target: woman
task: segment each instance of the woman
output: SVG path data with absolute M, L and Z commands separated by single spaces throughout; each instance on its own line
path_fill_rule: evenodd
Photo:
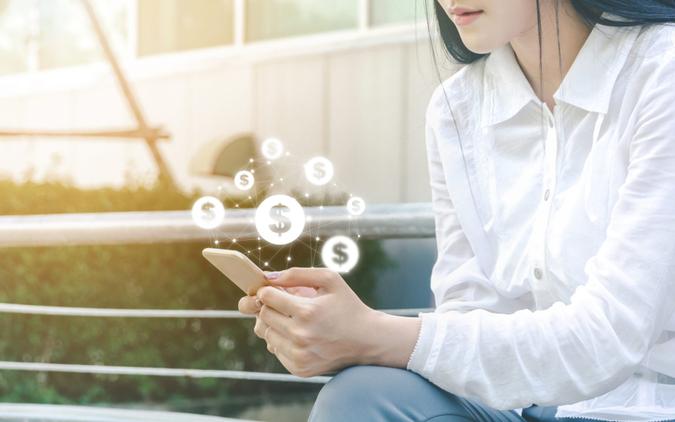
M 413 318 L 388 315 L 366 307 L 338 275 L 321 269 L 293 269 L 268 275 L 273 286 L 260 289 L 255 297 L 242 298 L 240 311 L 257 314 L 255 331 L 290 372 L 303 377 L 339 371 L 319 394 L 309 419 L 319 421 L 553 420 L 557 417 L 644 421 L 675 420 L 675 28 L 663 23 L 675 21 L 675 0 L 444 0 L 434 4 L 442 39 L 450 55 L 467 65 L 437 88 L 428 106 L 426 134 L 438 251 L 431 282 L 437 309 Z

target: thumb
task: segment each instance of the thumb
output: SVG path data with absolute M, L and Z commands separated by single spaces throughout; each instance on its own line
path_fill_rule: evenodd
M 330 291 L 336 287 L 335 273 L 324 268 L 306 268 L 294 267 L 283 271 L 266 273 L 265 275 L 270 284 L 285 287 L 303 286 L 308 287 L 312 287 L 319 290 Z

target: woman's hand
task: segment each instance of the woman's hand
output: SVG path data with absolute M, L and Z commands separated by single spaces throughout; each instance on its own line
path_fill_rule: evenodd
M 245 314 L 256 315 L 256 322 L 254 326 L 254 333 L 259 337 L 264 339 L 264 334 L 267 328 L 267 324 L 259 317 L 259 313 L 262 306 L 262 303 L 256 295 L 246 295 L 241 298 L 238 303 L 238 307 L 239 311 Z M 311 297 L 316 296 L 317 292 L 315 288 L 302 286 L 284 288 L 276 285 L 277 288 L 298 296 Z M 267 348 L 269 352 L 273 353 L 273 351 L 268 343 Z
M 240 298 L 238 305 L 238 310 L 242 313 L 252 315 L 257 315 L 261 308 L 262 304 L 256 295 L 247 295 Z M 317 293 L 316 288 L 300 286 L 283 288 L 279 286 L 275 286 L 278 288 L 286 291 L 294 295 L 309 297 L 314 297 Z
M 257 292 L 257 297 L 263 303 L 257 317 L 262 321 L 255 334 L 266 340 L 269 349 L 292 374 L 306 377 L 334 371 L 361 362 L 367 353 L 369 332 L 373 326 L 376 311 L 365 305 L 337 273 L 321 268 L 292 268 L 283 272 L 267 274 L 271 285 L 260 288 Z M 277 287 L 288 289 L 300 287 L 312 289 L 317 293 L 312 297 L 294 295 Z

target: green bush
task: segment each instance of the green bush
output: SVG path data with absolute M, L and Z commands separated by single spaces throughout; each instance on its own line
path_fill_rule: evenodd
M 183 309 L 235 309 L 242 293 L 201 257 L 201 249 L 209 245 L 205 242 L 176 244 L 7 248 L 0 251 L 0 301 L 9 303 L 93 307 Z M 252 332 L 254 320 L 98 318 L 0 314 L 0 360 L 15 361 L 213 369 L 227 369 L 287 372 Z M 46 373 L 2 371 L 0 375 L 0 394 L 5 402 L 70 403 L 78 404 L 155 403 L 167 408 L 234 414 L 236 410 L 283 393 L 317 392 L 320 385 L 253 382 L 226 380 Z M 0 186 L 0 215 L 188 209 L 198 195 L 187 195 L 163 185 L 117 189 L 82 190 L 59 183 L 36 184 L 1 181 Z M 390 263 L 376 241 L 361 241 L 362 263 L 348 276 L 348 281 L 367 304 L 374 303 L 372 295 L 377 269 Z M 306 266 L 316 262 L 317 255 L 305 247 L 293 246 L 293 265 Z M 287 251 L 266 250 L 273 268 L 284 268 Z M 206 398 L 209 405 L 195 405 Z

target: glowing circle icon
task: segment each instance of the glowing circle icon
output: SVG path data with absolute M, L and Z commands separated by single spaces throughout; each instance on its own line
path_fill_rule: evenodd
M 358 216 L 364 213 L 366 206 L 365 201 L 360 197 L 351 197 L 347 202 L 346 207 L 350 215 L 354 216 Z
M 275 160 L 281 157 L 284 151 L 283 143 L 277 138 L 267 138 L 262 144 L 261 149 L 263 156 L 269 160 Z
M 297 239 L 301 234 L 305 225 L 305 214 L 301 205 L 293 198 L 289 196 L 280 194 L 278 195 L 273 195 L 265 199 L 258 207 L 255 214 L 255 224 L 259 235 L 268 242 L 275 245 L 286 245 Z
M 324 244 L 321 253 L 323 263 L 327 268 L 340 273 L 344 273 L 348 272 L 355 267 L 359 259 L 359 250 L 355 241 L 346 236 L 339 235 L 329 238 Z
M 214 229 L 221 225 L 225 216 L 225 209 L 222 203 L 219 199 L 212 196 L 205 196 L 198 199 L 194 204 L 191 212 L 193 220 L 198 227 L 209 230 Z
M 322 186 L 330 182 L 334 174 L 334 167 L 330 160 L 324 157 L 314 157 L 305 163 L 304 168 L 306 178 L 311 183 L 318 186 Z
M 248 191 L 253 187 L 255 180 L 254 176 L 251 172 L 246 170 L 243 170 L 236 173 L 234 180 L 235 186 L 239 189 L 243 191 Z

